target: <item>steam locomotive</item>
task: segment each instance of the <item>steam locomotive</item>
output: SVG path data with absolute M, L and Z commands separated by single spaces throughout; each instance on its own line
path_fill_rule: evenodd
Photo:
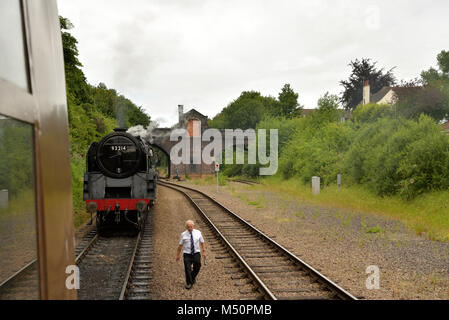
M 87 153 L 87 168 L 84 178 L 84 186 L 83 199 L 86 203 L 87 209 L 92 215 L 96 213 L 96 225 L 98 234 L 102 235 L 107 230 L 115 226 L 128 226 L 137 233 L 142 228 L 146 216 L 156 197 L 156 190 L 157 174 L 155 166 L 157 160 L 154 151 L 149 143 L 138 136 L 134 136 L 126 132 L 126 129 L 115 129 L 113 133 L 108 134 L 99 142 L 91 143 Z

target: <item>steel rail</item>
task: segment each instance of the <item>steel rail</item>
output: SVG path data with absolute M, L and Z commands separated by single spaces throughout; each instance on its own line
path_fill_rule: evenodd
M 75 260 L 75 264 L 77 265 L 81 263 L 82 259 L 86 256 L 88 252 L 94 244 L 98 239 L 98 234 L 96 234 L 89 242 L 88 244 L 76 258 Z
M 5 280 L 0 284 L 0 288 L 8 283 L 12 281 L 22 273 L 26 271 L 26 270 L 30 268 L 36 263 L 37 263 L 37 259 L 34 259 L 28 263 L 23 267 Z
M 218 234 L 221 239 L 231 251 L 232 255 L 234 255 L 239 261 L 246 271 L 262 290 L 262 294 L 267 298 L 273 300 L 277 300 L 276 296 L 272 293 L 264 283 L 246 262 L 244 259 L 231 244 L 223 234 L 219 230 L 204 212 L 194 201 L 189 195 L 178 189 L 174 187 L 167 185 L 164 183 L 159 183 L 162 185 L 182 193 L 188 198 L 195 208 L 203 217 L 206 221 L 212 228 L 215 233 Z
M 340 299 L 351 300 L 357 300 L 357 298 L 320 273 L 319 271 L 315 269 L 304 261 L 300 259 L 292 253 L 287 249 L 273 240 L 261 231 L 243 219 L 226 207 L 219 202 L 203 192 L 189 187 L 179 185 L 179 184 L 164 181 L 159 184 L 168 186 L 169 185 L 174 186 L 180 188 L 186 189 L 200 194 L 211 201 L 216 204 L 229 214 L 251 230 L 260 236 L 270 244 L 280 251 L 286 255 L 294 262 L 298 264 L 308 271 L 313 276 L 321 283 L 326 286 L 334 292 Z M 187 195 L 191 202 L 194 200 Z
M 5 280 L 1 283 L 0 284 L 0 288 L 9 283 L 19 276 L 21 274 L 31 268 L 36 262 L 37 264 L 37 259 L 34 259 L 28 263 L 23 267 Z M 82 258 L 86 255 L 89 250 L 96 241 L 98 239 L 98 235 L 95 235 L 94 237 L 78 256 L 77 256 L 75 260 L 75 264 L 77 265 L 81 262 Z
M 129 279 L 130 281 L 132 271 L 134 266 L 135 258 L 139 249 L 140 244 L 141 242 L 142 234 L 143 230 L 139 232 L 135 247 L 134 248 L 133 253 L 129 262 L 124 282 L 122 286 L 121 292 L 119 298 L 119 300 L 124 300 L 128 287 Z

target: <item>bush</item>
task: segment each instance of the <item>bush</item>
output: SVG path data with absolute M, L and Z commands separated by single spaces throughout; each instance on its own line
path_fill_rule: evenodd
M 348 125 L 342 123 L 330 122 L 322 122 L 318 127 L 314 121 L 303 121 L 306 125 L 299 128 L 293 136 L 279 162 L 279 166 L 280 174 L 285 178 L 290 178 L 297 175 L 303 183 L 310 183 L 312 176 L 320 176 L 323 184 L 327 185 L 333 181 L 336 181 L 337 174 L 342 173 L 344 156 L 350 144 L 352 133 L 352 128 Z
M 399 119 L 381 119 L 360 129 L 349 151 L 345 166 L 347 171 L 357 183 L 366 184 L 379 195 L 393 195 L 399 193 L 405 198 L 410 199 L 426 191 L 443 189 L 448 187 L 447 179 L 449 172 L 449 140 L 441 131 L 437 123 L 429 117 L 422 115 L 418 121 Z
M 386 104 L 369 104 L 365 105 L 361 105 L 356 108 L 353 113 L 353 121 L 360 124 L 364 123 L 373 122 L 378 120 L 382 118 L 387 118 L 393 116 L 393 110 L 391 106 Z
M 408 146 L 406 151 L 407 155 L 399 164 L 398 173 L 401 179 L 399 183 L 399 192 L 404 198 L 409 199 L 413 198 L 422 193 L 433 190 L 443 190 L 449 188 L 449 139 L 438 130 L 438 128 L 432 127 L 427 133 L 426 138 L 415 141 Z

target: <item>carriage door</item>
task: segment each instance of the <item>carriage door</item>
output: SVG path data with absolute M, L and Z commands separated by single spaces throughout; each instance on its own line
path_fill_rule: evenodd
M 65 269 L 68 264 L 73 264 L 73 227 L 70 170 L 68 159 L 67 113 L 61 41 L 56 0 L 0 0 L 0 299 L 57 299 L 76 298 L 76 292 L 67 292 L 64 284 L 66 278 Z M 52 159 L 56 153 L 59 159 Z
M 24 25 L 23 10 L 21 1 L 15 0 L 0 1 L 0 49 L 0 200 L 0 299 L 40 299 L 40 291 L 38 260 L 36 180 L 34 129 L 33 101 L 31 94 L 28 57 Z M 26 287 L 17 287 L 15 277 L 27 277 Z M 11 114 L 10 109 L 20 110 L 20 113 Z

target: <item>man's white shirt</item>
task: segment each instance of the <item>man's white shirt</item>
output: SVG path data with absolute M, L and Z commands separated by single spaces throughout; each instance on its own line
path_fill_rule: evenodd
M 191 254 L 191 233 L 187 230 L 182 233 L 180 238 L 179 245 L 183 245 L 183 252 L 189 254 Z M 195 253 L 201 252 L 200 251 L 200 242 L 204 244 L 204 238 L 203 240 L 202 234 L 199 230 L 193 229 L 192 233 L 193 237 L 194 247 Z

